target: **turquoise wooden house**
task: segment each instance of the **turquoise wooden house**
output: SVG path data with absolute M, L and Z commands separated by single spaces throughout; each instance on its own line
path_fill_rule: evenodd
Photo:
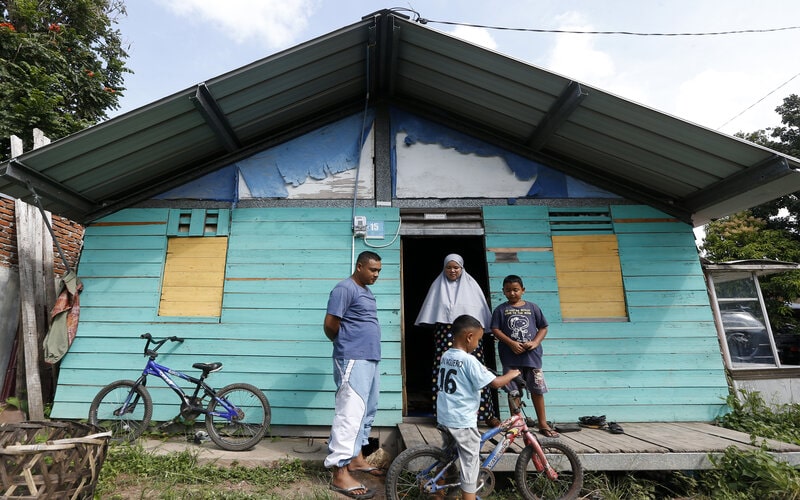
M 332 419 L 334 399 L 330 346 L 321 329 L 329 290 L 351 272 L 354 256 L 368 248 L 383 255 L 383 271 L 375 287 L 383 336 L 382 393 L 376 425 L 388 427 L 430 413 L 431 338 L 413 325 L 418 309 L 446 254 L 459 252 L 496 307 L 502 300 L 501 279 L 511 273 L 524 277 L 528 299 L 541 305 L 551 325 L 545 346 L 549 416 L 559 422 L 602 413 L 616 421 L 708 421 L 723 412 L 727 386 L 719 339 L 693 234 L 693 226 L 800 189 L 800 161 L 681 120 L 433 30 L 392 11 L 378 11 L 349 26 L 192 87 L 0 165 L 0 192 L 30 200 L 29 183 L 39 192 L 47 209 L 87 224 L 78 272 L 84 283 L 79 334 L 62 362 L 52 418 L 85 419 L 91 399 L 104 384 L 120 378 L 134 378 L 144 362 L 139 334 L 178 335 L 188 340 L 162 357 L 172 367 L 188 369 L 195 361 L 222 361 L 225 369 L 211 378 L 216 386 L 244 380 L 263 388 L 273 408 L 273 428 L 327 427 Z M 165 388 L 152 387 L 158 420 L 177 413 Z

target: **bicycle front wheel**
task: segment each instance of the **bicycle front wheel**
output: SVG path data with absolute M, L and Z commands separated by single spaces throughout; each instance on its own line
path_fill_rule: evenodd
M 555 439 L 541 439 L 540 444 L 549 464 L 556 471 L 558 476 L 555 480 L 548 477 L 545 472 L 537 471 L 533 460 L 535 452 L 533 446 L 526 446 L 519 455 L 515 469 L 515 478 L 518 490 L 526 500 L 542 500 L 573 499 L 577 498 L 583 484 L 583 470 L 577 454 L 565 444 Z
M 118 380 L 104 387 L 94 398 L 89 409 L 89 423 L 112 433 L 110 440 L 116 442 L 131 442 L 140 437 L 147 428 L 152 417 L 153 405 L 151 397 L 145 387 L 131 380 Z
M 458 486 L 446 487 L 435 492 L 429 490 L 431 485 L 426 486 L 450 461 L 447 454 L 441 449 L 433 446 L 422 446 L 405 450 L 394 459 L 388 470 L 385 481 L 386 495 L 387 500 L 413 499 L 439 497 L 445 498 L 448 494 L 458 492 Z M 454 463 L 436 484 L 441 485 L 459 483 L 460 479 L 457 463 Z
M 236 383 L 224 387 L 216 392 L 216 397 L 212 397 L 207 409 L 209 413 L 205 416 L 206 428 L 210 438 L 218 447 L 232 451 L 242 451 L 253 447 L 262 439 L 269 427 L 271 420 L 271 408 L 265 395 L 261 390 L 249 384 L 241 383 Z M 220 404 L 217 398 L 225 400 L 237 409 L 237 414 L 232 418 L 212 415 L 213 412 L 226 412 L 225 408 Z

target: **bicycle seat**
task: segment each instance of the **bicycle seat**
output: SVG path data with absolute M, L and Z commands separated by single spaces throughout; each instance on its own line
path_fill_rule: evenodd
M 195 363 L 191 366 L 196 369 L 201 370 L 205 373 L 210 373 L 218 371 L 223 367 L 222 363 L 218 362 L 212 363 Z

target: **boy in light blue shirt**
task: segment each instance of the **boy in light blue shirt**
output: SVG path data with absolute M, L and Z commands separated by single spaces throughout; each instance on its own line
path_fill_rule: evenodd
M 474 500 L 476 496 L 480 464 L 480 433 L 477 426 L 477 414 L 480 402 L 480 393 L 482 388 L 488 385 L 497 388 L 504 386 L 520 374 L 519 370 L 511 370 L 499 377 L 490 372 L 480 361 L 469 353 L 475 350 L 484 332 L 483 326 L 477 319 L 469 315 L 462 315 L 455 319 L 452 326 L 453 346 L 442 355 L 438 371 L 437 424 L 457 443 L 461 473 L 462 500 Z

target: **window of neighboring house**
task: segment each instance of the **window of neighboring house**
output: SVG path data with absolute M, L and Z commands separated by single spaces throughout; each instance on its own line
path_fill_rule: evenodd
M 562 317 L 564 321 L 628 321 L 617 238 L 613 231 L 610 215 L 607 209 L 551 209 L 550 218 L 553 249 Z
M 189 210 L 171 210 L 168 225 L 168 237 L 167 254 L 162 283 L 158 316 L 199 317 L 220 317 L 221 311 L 227 252 L 229 221 L 229 209 L 187 209 Z
M 760 290 L 757 276 L 753 273 L 749 273 L 742 277 L 741 273 L 716 274 L 712 278 L 714 296 L 724 336 L 723 348 L 733 368 L 776 367 L 775 345 Z

